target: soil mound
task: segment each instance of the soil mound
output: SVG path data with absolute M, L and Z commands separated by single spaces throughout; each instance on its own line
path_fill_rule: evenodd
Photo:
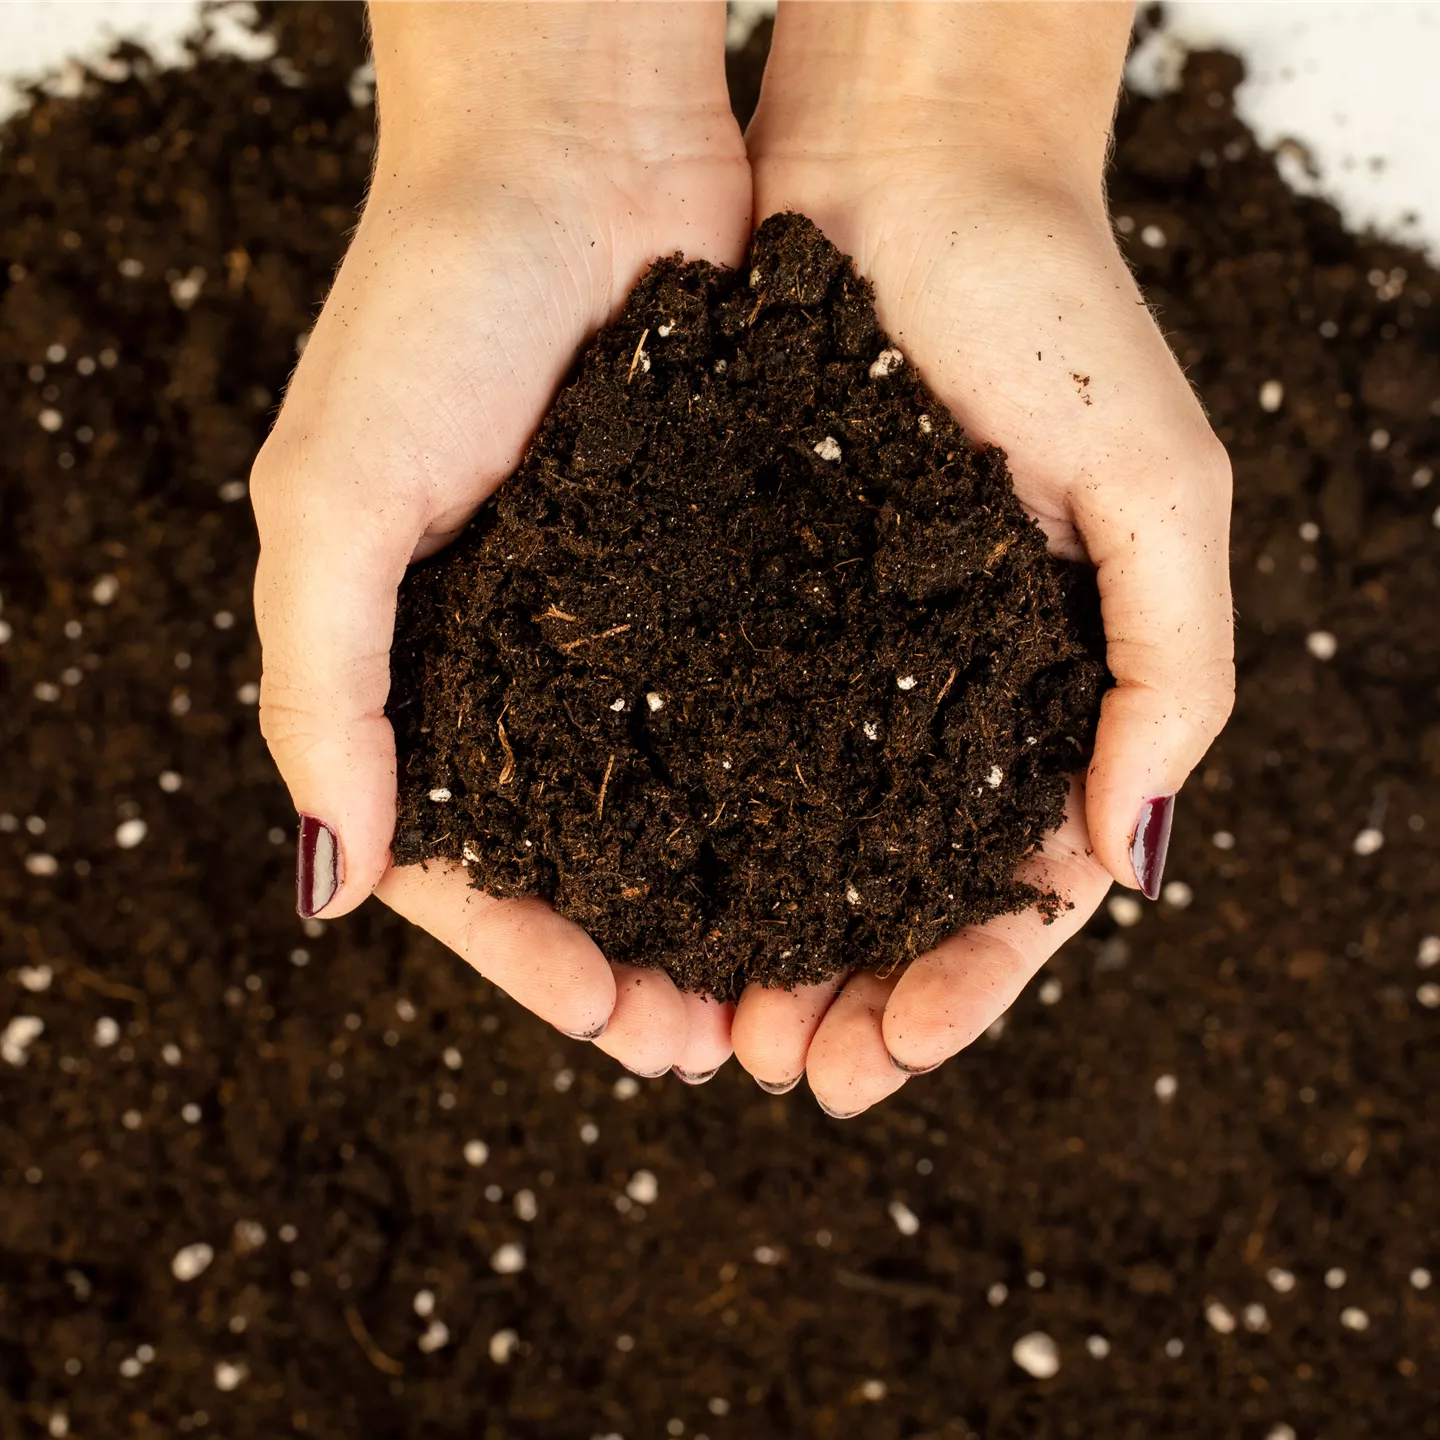
M 665 259 L 641 278 L 622 315 L 590 345 L 519 467 L 453 548 L 406 579 L 399 610 L 390 710 L 400 750 L 401 799 L 395 858 L 461 860 L 492 894 L 540 893 L 587 928 L 611 959 L 662 966 L 684 986 L 733 999 L 749 979 L 783 985 L 818 980 L 856 963 L 884 969 L 920 953 L 961 925 L 1033 904 L 1064 904 L 1014 879 L 1017 863 L 1061 822 L 1069 775 L 1086 761 L 1106 676 L 1095 586 L 1089 570 L 1055 561 L 1014 495 L 1000 450 L 972 445 L 877 325 L 869 285 L 807 218 L 777 214 L 758 230 L 744 271 Z

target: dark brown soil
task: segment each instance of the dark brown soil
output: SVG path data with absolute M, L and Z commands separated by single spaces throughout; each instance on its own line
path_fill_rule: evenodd
M 587 929 L 611 960 L 661 966 L 683 986 L 735 1000 L 748 981 L 782 985 L 821 980 L 852 964 L 890 970 L 965 924 L 1029 905 L 1064 903 L 1014 879 L 1016 866 L 1063 817 L 1069 775 L 1087 761 L 1107 672 L 1092 574 L 1054 561 L 1014 495 L 1000 450 L 974 448 L 877 326 L 870 287 L 806 218 L 785 214 L 765 221 L 740 272 L 667 259 L 639 281 L 623 312 L 587 349 L 517 471 L 452 548 L 410 574 L 401 592 L 390 697 L 401 775 L 396 861 L 441 857 L 468 865 L 476 886 L 501 895 L 540 893 Z
M 1436 1437 L 1437 1291 L 1409 1277 L 1440 1270 L 1440 1012 L 1420 1000 L 1419 941 L 1440 930 L 1440 540 L 1424 470 L 1440 466 L 1440 273 L 1404 246 L 1346 235 L 1328 206 L 1290 194 L 1231 112 L 1234 62 L 1200 56 L 1177 97 L 1124 104 L 1112 190 L 1128 253 L 1233 454 L 1238 474 L 1235 550 L 1241 661 L 1237 715 L 1178 807 L 1169 876 L 1192 887 L 1122 931 L 1104 914 L 1047 967 L 1062 991 L 1022 997 L 1001 1034 L 848 1125 L 825 1120 L 801 1093 L 769 1098 L 731 1066 L 699 1091 L 663 1080 L 615 1090 L 618 1067 L 522 1013 L 443 950 L 374 906 L 311 933 L 293 916 L 293 815 L 239 689 L 259 675 L 247 597 L 255 544 L 243 503 L 230 502 L 342 249 L 367 172 L 373 120 L 345 88 L 360 53 L 355 10 L 282 7 L 293 87 L 265 65 L 209 61 L 192 74 L 130 77 L 20 117 L 0 131 L 0 598 L 0 927 L 0 1018 L 44 1021 L 22 1067 L 0 1057 L 0 1438 L 43 1437 L 59 1414 L 84 1439 L 646 1440 L 664 1434 L 742 1440 L 1263 1440 L 1283 1423 L 1304 1440 Z M 1038 1383 L 1010 1362 L 1013 1342 L 1037 1328 L 1055 1337 L 1062 1369 Z M 423 1352 L 419 1290 L 430 1289 L 450 1342 Z M 214 1263 L 188 1284 L 171 1273 L 177 1250 L 210 1243 Z M 507 1241 L 525 1244 L 526 1269 L 502 1275 L 490 1260 Z M 1307 655 L 1304 636 L 1322 627 L 1338 638 L 1328 665 Z M 169 290 L 198 266 L 207 274 L 188 311 Z M 657 1177 L 653 1204 L 624 1194 L 638 1169 Z M 118 848 L 124 818 L 147 822 L 142 844 Z M 1222 1335 L 1204 1317 L 1214 1300 L 1239 1321 Z M 246 1367 L 234 1390 L 216 1388 L 217 1363 Z M 1363 857 L 1352 843 L 1371 824 L 1386 843 Z M 1286 390 L 1274 414 L 1257 397 L 1271 378 Z M 893 1201 L 919 1217 L 912 1236 L 892 1222 Z M 490 1347 L 508 1329 L 518 1342 L 503 1365 Z M 112 604 L 92 598 L 104 574 L 119 581 Z

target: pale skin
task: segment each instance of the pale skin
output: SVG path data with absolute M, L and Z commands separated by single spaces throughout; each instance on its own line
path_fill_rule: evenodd
M 782 2 L 759 111 L 743 139 L 727 107 L 721 4 L 373 5 L 381 127 L 372 197 L 251 482 L 263 547 L 255 595 L 265 659 L 261 724 L 299 810 L 320 817 L 339 837 L 338 887 L 319 915 L 343 915 L 371 893 L 438 937 L 541 1018 L 596 1045 L 639 1074 L 707 1078 L 731 1055 L 770 1090 L 806 1080 L 827 1112 L 852 1116 L 964 1048 L 991 1024 L 1116 883 L 1138 884 L 1130 850 L 1142 804 L 1178 790 L 1226 719 L 1234 692 L 1227 552 L 1228 462 L 1115 247 L 1103 202 L 1103 165 L 1131 11 L 1127 4 L 805 4 Z M 395 792 L 394 742 L 383 716 L 396 588 L 407 564 L 443 546 L 512 469 L 579 345 L 614 313 L 650 259 L 677 250 L 729 266 L 741 262 L 753 220 L 788 207 L 809 214 L 874 283 L 881 323 L 970 433 L 1007 449 L 1018 493 L 1058 551 L 1096 564 L 1115 688 L 1107 698 L 1093 763 L 1073 788 L 1067 823 L 1027 868 L 1073 906 L 1052 925 L 1031 911 L 961 932 L 886 981 L 862 972 L 796 993 L 750 988 L 734 1007 L 679 993 L 661 971 L 609 964 L 583 932 L 536 900 L 497 901 L 472 890 L 459 867 L 390 868 Z

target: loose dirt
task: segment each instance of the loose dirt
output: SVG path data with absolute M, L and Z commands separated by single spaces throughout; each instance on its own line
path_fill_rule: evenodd
M 309 930 L 293 916 L 293 813 L 256 730 L 250 582 L 256 549 L 242 481 L 352 226 L 370 160 L 373 116 L 349 92 L 362 53 L 356 9 L 277 6 L 283 67 L 215 59 L 182 74 L 131 73 L 12 120 L 0 133 L 0 507 L 0 1030 L 0 1436 L 154 1437 L 540 1440 L 675 1433 L 712 1440 L 1055 1440 L 1072 1437 L 1436 1436 L 1437 1290 L 1420 1272 L 1440 1272 L 1440 992 L 1440 777 L 1440 533 L 1433 524 L 1440 445 L 1440 274 L 1411 249 L 1346 234 L 1326 204 L 1292 195 L 1232 113 L 1235 61 L 1200 55 L 1174 98 L 1123 104 L 1111 193 L 1122 244 L 1235 460 L 1240 677 L 1236 717 L 1177 806 L 1168 896 L 1125 927 L 1103 912 L 987 1039 L 855 1123 L 829 1122 L 799 1092 L 777 1100 L 729 1067 L 705 1088 L 629 1080 L 590 1047 L 562 1040 L 378 906 Z M 1039 1382 L 1010 1361 L 1017 1340 L 1051 1335 L 1061 1369 Z M 145 835 L 122 849 L 118 827 L 139 819 Z

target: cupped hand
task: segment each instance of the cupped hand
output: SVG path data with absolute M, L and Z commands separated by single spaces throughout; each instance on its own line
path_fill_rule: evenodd
M 372 893 L 452 947 L 489 979 L 560 1030 L 595 1042 L 636 1072 L 705 1076 L 729 1057 L 731 1008 L 680 994 L 661 971 L 609 965 L 585 933 L 537 899 L 498 900 L 472 889 L 461 866 L 390 867 L 396 803 L 396 745 L 385 713 L 397 588 L 409 563 L 443 547 L 514 467 L 583 342 L 613 315 L 650 261 L 677 250 L 731 266 L 741 261 L 750 228 L 751 183 L 743 146 L 725 97 L 721 5 L 649 11 L 618 29 L 603 7 L 380 7 L 374 13 L 382 129 L 373 186 L 358 229 L 293 378 L 277 423 L 254 467 L 251 488 L 262 545 L 254 596 L 264 652 L 260 723 L 301 817 L 300 913 L 337 918 Z
M 833 1115 L 855 1114 L 968 1045 L 1000 1016 L 1044 962 L 1096 909 L 1113 881 L 1157 895 L 1173 797 L 1223 725 L 1233 699 L 1232 616 L 1228 574 L 1229 464 L 1112 239 L 1100 182 L 1105 136 L 1089 148 L 1016 133 L 1012 116 L 997 130 L 952 97 L 918 88 L 907 102 L 896 101 L 894 71 L 874 93 L 886 102 L 867 110 L 865 86 L 846 86 L 843 114 L 824 100 L 826 51 L 811 30 L 806 72 L 797 78 L 782 26 L 759 112 L 747 136 L 755 174 L 757 218 L 788 208 L 808 214 L 873 283 L 881 325 L 971 436 L 1006 449 L 1017 493 L 1059 554 L 1095 565 L 1114 687 L 1106 695 L 1091 765 L 1072 791 L 1065 825 L 1022 870 L 1023 878 L 1061 895 L 1071 906 L 1052 924 L 1032 910 L 961 931 L 886 981 L 863 972 L 802 993 L 748 988 L 739 1002 L 733 1029 L 737 1057 L 766 1088 L 782 1088 L 805 1074 L 819 1102 Z M 1017 7 L 938 7 L 948 13 Z

